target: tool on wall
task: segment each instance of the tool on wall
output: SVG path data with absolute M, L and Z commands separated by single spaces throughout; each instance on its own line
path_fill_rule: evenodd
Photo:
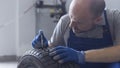
M 66 14 L 67 10 L 66 12 L 66 6 L 65 8 L 66 4 L 66 0 L 60 0 L 60 4 L 57 3 L 57 0 L 56 0 L 56 4 L 54 5 L 50 5 L 44 4 L 44 0 L 37 0 L 36 4 L 36 8 L 39 9 L 46 8 L 50 8 L 51 9 L 50 12 L 50 16 L 51 18 L 55 18 L 56 20 L 53 22 L 58 22 L 58 21 L 62 15 Z

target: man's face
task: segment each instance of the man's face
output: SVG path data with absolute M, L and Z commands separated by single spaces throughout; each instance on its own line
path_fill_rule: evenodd
M 94 20 L 93 16 L 89 11 L 89 9 L 83 6 L 78 7 L 77 5 L 77 8 L 75 4 L 74 3 L 71 7 L 70 5 L 69 14 L 70 20 L 70 24 L 69 25 L 71 29 L 72 27 L 73 32 L 76 33 L 86 32 L 86 31 L 90 30 L 95 27 L 95 18 Z
M 79 33 L 88 31 L 95 27 L 94 20 L 94 19 L 88 16 L 87 15 L 83 17 L 81 16 L 82 17 L 78 17 L 75 15 L 69 15 L 70 17 L 70 25 L 69 25 L 71 29 L 72 27 L 73 32 L 75 33 Z

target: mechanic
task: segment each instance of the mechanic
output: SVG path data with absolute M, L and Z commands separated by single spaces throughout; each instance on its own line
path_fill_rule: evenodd
M 108 68 L 112 67 L 112 64 L 113 64 L 113 67 L 114 68 L 120 68 L 119 66 L 120 64 L 118 63 L 120 60 L 120 52 L 119 54 L 120 48 L 120 14 L 119 10 L 104 9 L 106 5 L 104 0 L 72 0 L 71 4 L 70 5 L 68 14 L 62 16 L 54 30 L 53 34 L 49 42 L 45 39 L 44 42 L 46 42 L 49 44 L 44 46 L 47 47 L 56 47 L 52 49 L 50 53 L 50 56 L 52 56 L 54 60 L 58 61 L 59 63 L 63 63 L 71 61 L 72 62 L 74 62 L 80 64 L 80 68 Z M 40 34 L 38 34 L 34 39 L 32 43 L 33 47 L 36 48 L 40 46 L 38 43 L 40 42 L 40 37 L 39 39 Z M 115 63 L 117 64 L 114 64 L 113 63 L 113 62 Z

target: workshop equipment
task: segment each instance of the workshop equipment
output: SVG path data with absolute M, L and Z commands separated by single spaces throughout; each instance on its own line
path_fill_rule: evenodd
M 49 53 L 51 48 L 47 47 L 49 48 L 44 47 L 46 43 L 42 42 L 44 41 L 42 40 L 41 41 L 40 45 L 43 46 L 38 49 L 33 49 L 28 51 L 19 59 L 18 66 L 17 68 L 79 68 L 79 64 L 76 64 L 72 62 L 65 63 L 63 64 L 59 64 L 57 61 L 53 60 L 53 58 L 49 56 Z M 41 39 L 42 39 L 43 39 L 43 35 L 40 35 Z M 43 31 L 39 31 L 40 34 L 42 32 L 43 34 Z
M 66 0 L 60 0 L 60 4 L 57 3 L 57 0 L 56 0 L 56 4 L 54 5 L 45 4 L 44 1 L 45 0 L 37 0 L 36 5 L 35 4 L 36 9 L 42 10 L 44 8 L 49 8 L 50 10 L 50 16 L 51 18 L 55 18 L 54 22 L 57 23 L 61 17 L 62 16 L 66 14 L 67 13 L 66 8 Z M 39 13 L 38 11 L 37 13 Z

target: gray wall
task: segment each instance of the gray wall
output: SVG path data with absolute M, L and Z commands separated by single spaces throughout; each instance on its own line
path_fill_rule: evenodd
M 17 27 L 16 33 L 17 31 L 16 41 L 17 39 L 16 43 L 17 49 L 16 47 L 17 51 L 17 55 L 20 56 L 26 51 L 32 48 L 31 43 L 31 42 L 35 35 L 35 23 L 36 25 L 35 16 L 35 9 L 34 5 L 36 1 L 37 0 L 18 0 L 18 8 L 17 6 L 18 10 L 17 21 L 18 19 L 16 26 L 17 26 L 16 29 Z
M 115 9 L 119 9 L 120 11 L 120 0 L 105 0 L 107 5 L 107 8 Z
M 35 35 L 35 22 L 36 24 L 35 17 L 35 9 L 36 8 L 32 7 L 35 2 L 35 0 L 0 0 L 0 56 L 18 55 L 18 56 L 22 55 L 25 51 L 32 48 L 31 46 L 31 42 L 33 38 Z
M 15 55 L 16 53 L 15 38 L 15 30 L 16 16 L 16 0 L 0 0 L 0 56 L 7 55 Z

